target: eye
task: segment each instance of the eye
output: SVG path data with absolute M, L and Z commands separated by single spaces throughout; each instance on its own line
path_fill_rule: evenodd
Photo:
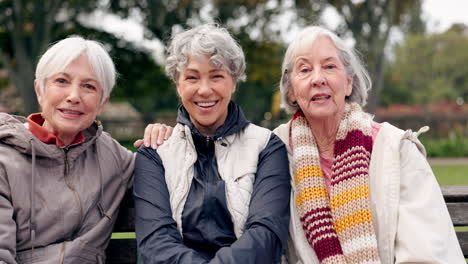
M 324 68 L 327 69 L 335 69 L 336 67 L 336 65 L 332 64 L 328 64 L 327 66 L 326 64 Z
M 186 75 L 185 78 L 185 80 L 194 81 L 192 80 L 197 80 L 198 78 L 196 76 L 192 75 Z
M 304 67 L 300 69 L 301 74 L 302 73 L 306 73 L 310 72 L 310 69 L 306 67 Z
M 224 75 L 220 74 L 217 74 L 212 77 L 218 79 L 220 78 L 224 78 Z
M 94 85 L 88 84 L 83 84 L 83 87 L 90 90 L 96 90 L 96 87 Z
M 64 78 L 58 77 L 60 78 L 57 78 L 53 81 L 56 83 L 60 84 L 64 84 L 68 83 L 68 80 Z

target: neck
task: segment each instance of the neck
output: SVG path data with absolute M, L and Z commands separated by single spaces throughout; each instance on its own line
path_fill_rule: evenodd
M 333 116 L 332 117 L 320 119 L 314 119 L 307 117 L 306 118 L 316 141 L 317 146 L 319 150 L 320 155 L 327 158 L 332 158 L 334 151 L 334 146 L 336 139 L 337 132 L 341 121 L 342 113 Z
M 51 128 L 50 124 L 45 120 L 42 126 L 53 134 L 66 146 L 70 145 L 76 137 L 78 134 L 79 133 L 69 134 L 65 133 L 61 133 L 57 131 L 52 127 Z

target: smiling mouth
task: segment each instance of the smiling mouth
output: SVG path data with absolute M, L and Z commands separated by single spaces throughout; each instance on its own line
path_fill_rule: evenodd
M 208 108 L 213 106 L 216 105 L 217 101 L 214 101 L 210 102 L 195 102 L 196 105 L 203 108 Z
M 329 99 L 331 96 L 327 95 L 323 95 L 321 96 L 317 96 L 312 98 L 312 101 L 323 100 Z
M 81 115 L 84 113 L 77 111 L 63 109 L 59 109 L 59 111 L 65 114 L 74 115 Z

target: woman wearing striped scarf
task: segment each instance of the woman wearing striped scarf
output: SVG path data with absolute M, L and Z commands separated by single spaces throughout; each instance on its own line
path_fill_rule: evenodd
M 420 132 L 403 131 L 387 123 L 376 123 L 370 114 L 364 112 L 361 107 L 365 105 L 371 81 L 366 70 L 356 54 L 335 34 L 321 27 L 314 26 L 303 29 L 289 46 L 286 52 L 282 67 L 282 74 L 280 87 L 283 105 L 293 116 L 291 120 L 273 131 L 287 144 L 292 181 L 290 237 L 287 259 L 291 263 L 465 263 L 446 207 L 437 183 L 425 158 L 425 150 L 417 138 Z

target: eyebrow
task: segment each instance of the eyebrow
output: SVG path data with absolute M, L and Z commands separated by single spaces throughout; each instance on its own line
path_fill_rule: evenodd
M 92 78 L 88 78 L 81 80 L 84 82 L 90 82 L 90 81 L 94 82 L 99 83 L 98 81 Z M 67 77 L 68 78 L 72 78 L 71 75 L 67 74 L 69 73 L 64 72 L 60 72 L 56 74 L 61 74 Z
M 327 57 L 321 60 L 321 62 L 335 61 L 340 59 L 339 58 L 332 56 L 328 56 L 330 57 Z M 296 59 L 295 64 L 301 62 L 305 62 L 309 63 L 309 59 L 306 58 L 301 56 Z
M 215 69 L 209 70 L 208 74 L 209 73 L 211 73 L 220 71 L 225 72 L 225 70 L 220 68 L 219 69 Z M 200 72 L 196 69 L 186 68 L 185 71 L 188 72 L 186 71 L 198 73 Z

